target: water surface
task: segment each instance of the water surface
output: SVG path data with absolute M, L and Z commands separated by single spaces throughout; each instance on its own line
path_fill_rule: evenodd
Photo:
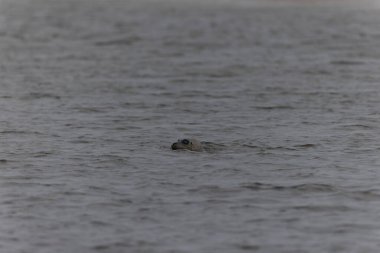
M 378 252 L 380 232 L 379 136 L 380 114 L 379 84 L 380 80 L 379 9 L 365 6 L 293 3 L 263 6 L 242 1 L 238 4 L 214 2 L 198 4 L 188 2 L 68 0 L 64 1 L 22 0 L 0 2 L 0 105 L 2 109 L 0 120 L 1 155 L 0 160 L 0 251 L 9 253 L 36 252 L 348 252 Z M 170 150 L 171 143 L 182 137 L 192 137 L 224 146 L 216 152 L 178 152 Z

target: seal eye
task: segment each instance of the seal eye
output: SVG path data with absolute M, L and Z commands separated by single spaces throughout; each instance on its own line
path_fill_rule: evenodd
M 191 142 L 190 141 L 186 139 L 183 139 L 181 142 L 182 144 L 187 145 Z

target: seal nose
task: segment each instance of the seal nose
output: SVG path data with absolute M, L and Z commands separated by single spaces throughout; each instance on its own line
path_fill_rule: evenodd
M 173 143 L 171 147 L 172 150 L 177 150 L 178 146 L 177 148 L 177 143 Z

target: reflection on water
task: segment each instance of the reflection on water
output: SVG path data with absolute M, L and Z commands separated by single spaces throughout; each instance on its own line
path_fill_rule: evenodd
M 63 1 L 26 0 L 2 2 L 0 12 L 0 105 L 2 110 L 0 116 L 0 224 L 0 252 L 247 252 L 378 252 L 380 195 L 379 174 L 379 75 L 380 50 L 378 46 L 380 18 L 378 10 L 347 5 L 316 4 L 312 1 L 292 1 L 297 7 L 276 0 L 276 7 L 209 2 L 208 6 L 181 2 L 70 0 Z M 170 149 L 172 143 L 183 137 L 195 137 L 213 147 L 205 152 L 177 152 Z

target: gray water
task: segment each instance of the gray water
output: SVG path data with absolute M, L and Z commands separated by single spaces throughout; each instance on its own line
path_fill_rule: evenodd
M 300 1 L 289 4 L 253 4 L 248 1 L 234 2 L 145 1 L 91 0 L 3 0 L 0 5 L 0 252 L 10 253 L 133 252 L 191 253 L 214 252 L 307 253 L 336 252 L 379 253 L 380 243 L 380 10 L 374 6 L 315 4 Z M 210 152 L 171 151 L 170 145 L 183 136 L 213 143 L 221 148 Z

